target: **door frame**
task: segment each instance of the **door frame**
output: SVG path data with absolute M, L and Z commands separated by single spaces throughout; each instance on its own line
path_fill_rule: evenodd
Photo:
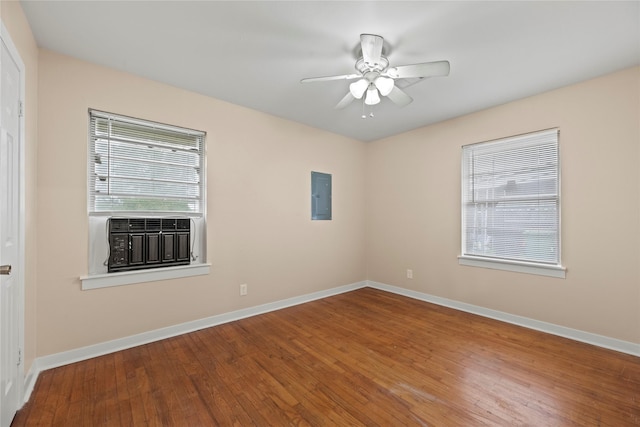
M 18 410 L 24 405 L 25 379 L 25 267 L 25 229 L 26 207 L 26 194 L 25 181 L 26 159 L 25 119 L 26 111 L 25 95 L 26 91 L 25 65 L 4 23 L 0 18 L 0 42 L 4 43 L 10 55 L 17 65 L 20 73 L 19 92 L 19 99 L 21 103 L 21 111 L 19 115 L 18 186 L 19 209 L 18 216 L 18 264 L 16 270 L 17 275 L 14 279 L 18 288 L 18 304 L 15 308 L 19 326 L 18 339 L 18 345 L 21 356 L 18 371 L 18 381 L 17 385 L 19 401 Z

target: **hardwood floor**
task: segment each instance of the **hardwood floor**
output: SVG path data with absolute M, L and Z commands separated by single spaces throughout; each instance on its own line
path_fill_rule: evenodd
M 12 426 L 281 426 L 285 425 L 340 426 L 346 425 L 511 426 L 640 426 L 640 358 L 584 344 L 369 288 L 359 290 L 238 321 L 42 372 L 29 402 L 17 415 Z

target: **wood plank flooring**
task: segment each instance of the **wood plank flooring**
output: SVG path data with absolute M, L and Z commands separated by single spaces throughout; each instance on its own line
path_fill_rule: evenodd
M 338 426 L 350 425 L 387 426 L 640 426 L 640 358 L 584 344 L 369 288 L 358 290 L 42 372 L 29 401 L 16 416 L 12 426 Z

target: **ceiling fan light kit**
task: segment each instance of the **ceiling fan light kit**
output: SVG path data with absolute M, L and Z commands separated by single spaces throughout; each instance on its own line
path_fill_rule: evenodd
M 369 86 L 369 82 L 365 79 L 361 79 L 357 81 L 352 83 L 351 83 L 349 87 L 351 95 L 355 98 L 357 99 L 361 99 L 364 94 L 367 90 Z
M 379 103 L 380 102 L 380 98 L 378 92 L 378 91 L 374 85 L 370 85 L 368 89 L 367 90 L 367 95 L 365 99 L 365 104 L 370 105 L 375 105 Z
M 388 77 L 380 76 L 373 81 L 376 87 L 382 96 L 388 96 L 390 92 L 391 92 L 393 88 L 395 83 L 393 79 Z
M 384 39 L 380 35 L 366 34 L 360 34 L 360 41 L 362 56 L 356 61 L 355 68 L 359 73 L 322 77 L 305 78 L 300 81 L 304 83 L 338 80 L 357 80 L 349 85 L 349 91 L 335 107 L 337 109 L 342 109 L 348 106 L 355 99 L 364 99 L 364 105 L 375 105 L 381 102 L 380 96 L 386 97 L 399 107 L 407 106 L 413 99 L 395 84 L 396 79 L 420 79 L 439 76 L 447 76 L 450 71 L 450 65 L 448 61 L 440 61 L 398 66 L 390 68 L 388 59 L 383 54 Z

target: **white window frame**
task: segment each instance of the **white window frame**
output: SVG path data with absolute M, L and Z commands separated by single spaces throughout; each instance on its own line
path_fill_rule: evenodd
M 84 290 L 161 280 L 181 278 L 209 274 L 211 265 L 206 262 L 206 141 L 204 132 L 154 122 L 90 109 L 89 114 L 89 139 L 87 164 L 88 170 L 88 186 L 87 190 L 89 225 L 89 264 L 88 275 L 81 277 L 82 289 Z M 93 117 L 112 119 L 117 121 L 139 125 L 162 132 L 167 130 L 201 137 L 199 152 L 200 183 L 198 209 L 194 211 L 174 210 L 100 210 L 95 208 L 94 201 L 95 190 L 94 186 L 95 176 L 94 162 L 96 157 L 91 133 Z M 145 217 L 159 217 L 176 216 L 189 217 L 192 222 L 192 260 L 190 265 L 175 266 L 107 273 L 106 262 L 109 256 L 107 221 L 112 216 Z
M 461 166 L 461 254 L 458 258 L 460 265 L 479 267 L 562 278 L 566 277 L 566 269 L 562 266 L 561 261 L 560 181 L 559 134 L 559 130 L 555 128 L 546 130 L 463 146 Z M 474 179 L 468 176 L 466 163 L 467 157 L 475 149 L 488 147 L 492 149 L 504 147 L 505 150 L 513 149 L 515 145 L 534 143 L 539 140 L 545 140 L 547 144 L 554 141 L 556 145 L 557 155 L 557 188 L 556 192 L 557 202 L 556 218 L 557 230 L 557 258 L 553 262 L 537 260 L 511 259 L 498 256 L 491 256 L 481 253 L 467 252 L 467 234 L 466 213 L 465 186 L 470 185 L 468 179 Z M 546 200 L 542 196 L 540 200 Z

